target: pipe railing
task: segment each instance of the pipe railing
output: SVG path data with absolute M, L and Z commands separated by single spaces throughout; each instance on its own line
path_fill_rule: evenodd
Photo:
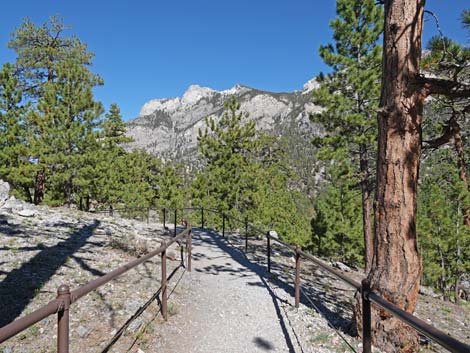
M 295 276 L 294 282 L 295 306 L 298 307 L 300 299 L 300 259 L 302 257 L 314 263 L 324 270 L 335 276 L 355 289 L 361 292 L 362 304 L 363 305 L 362 314 L 363 323 L 362 328 L 363 353 L 372 353 L 371 303 L 385 310 L 423 335 L 449 351 L 455 353 L 470 353 L 470 345 L 463 343 L 430 325 L 413 315 L 401 309 L 372 291 L 369 282 L 365 279 L 360 283 L 327 264 L 313 255 L 303 251 L 298 248 L 286 243 L 279 238 L 271 236 L 270 232 L 259 228 L 247 222 L 247 219 L 243 220 L 237 218 L 222 211 L 206 208 L 198 207 L 192 209 L 201 210 L 201 225 L 204 225 L 204 211 L 218 214 L 222 216 L 222 235 L 225 236 L 225 219 L 232 219 L 245 225 L 245 248 L 247 251 L 247 238 L 248 228 L 255 232 L 266 236 L 267 244 L 267 271 L 271 272 L 271 240 L 272 240 L 295 253 Z
M 188 211 L 188 209 L 201 211 L 201 225 L 204 229 L 204 211 L 211 212 L 222 216 L 222 236 L 225 236 L 225 219 L 231 219 L 245 225 L 245 252 L 248 248 L 248 228 L 266 237 L 267 272 L 271 272 L 271 240 L 272 240 L 295 253 L 295 278 L 294 282 L 295 302 L 295 306 L 298 307 L 300 299 L 300 267 L 301 257 L 311 261 L 324 270 L 335 276 L 355 289 L 361 292 L 362 303 L 363 307 L 362 313 L 363 325 L 362 335 L 363 343 L 363 353 L 372 353 L 371 303 L 385 310 L 423 335 L 429 338 L 439 345 L 453 353 L 470 353 L 470 345 L 459 341 L 430 325 L 413 315 L 401 309 L 372 291 L 369 282 L 365 279 L 360 283 L 327 264 L 313 255 L 290 245 L 278 238 L 271 235 L 269 231 L 264 230 L 248 223 L 247 219 L 243 220 L 237 218 L 222 211 L 214 209 L 199 207 L 180 208 Z M 174 208 L 175 212 L 180 209 Z
M 77 300 L 88 293 L 158 254 L 162 255 L 162 316 L 167 319 L 166 306 L 166 248 L 186 235 L 187 263 L 188 271 L 191 271 L 191 226 L 176 236 L 177 228 L 177 212 L 187 210 L 200 211 L 202 228 L 206 226 L 205 212 L 211 212 L 222 217 L 222 236 L 225 237 L 225 227 L 226 219 L 232 219 L 245 226 L 245 251 L 248 252 L 248 234 L 250 230 L 266 237 L 267 271 L 271 272 L 271 240 L 272 240 L 295 253 L 295 276 L 294 282 L 295 306 L 299 307 L 300 297 L 300 287 L 301 257 L 305 258 L 346 283 L 355 289 L 361 292 L 362 306 L 362 331 L 363 353 L 372 353 L 371 303 L 385 310 L 423 335 L 429 338 L 439 345 L 453 353 L 470 353 L 470 346 L 453 338 L 411 314 L 401 309 L 372 291 L 366 278 L 360 283 L 325 263 L 313 255 L 286 243 L 277 237 L 272 236 L 268 231 L 261 229 L 249 223 L 247 218 L 241 220 L 220 210 L 201 207 L 188 207 L 180 208 L 164 207 L 158 209 L 163 211 L 163 224 L 165 228 L 168 215 L 170 211 L 174 211 L 174 238 L 167 242 L 163 242 L 161 247 L 152 252 L 125 265 L 70 292 L 67 286 L 59 286 L 57 298 L 34 312 L 5 326 L 0 329 L 0 343 L 54 313 L 58 313 L 58 353 L 68 353 L 68 307 Z M 125 208 L 99 211 L 96 213 L 107 213 L 111 215 L 115 212 L 145 210 L 150 214 L 150 207 L 129 209 Z
M 38 322 L 56 313 L 58 318 L 57 333 L 57 353 L 68 353 L 70 344 L 69 341 L 69 307 L 75 302 L 89 293 L 157 255 L 161 254 L 161 273 L 162 277 L 161 288 L 161 314 L 166 321 L 168 317 L 167 300 L 166 250 L 174 243 L 186 237 L 187 266 L 187 270 L 191 272 L 191 263 L 192 229 L 189 224 L 184 231 L 167 241 L 162 241 L 162 245 L 157 249 L 118 268 L 81 286 L 75 290 L 71 291 L 69 286 L 64 284 L 60 286 L 57 291 L 57 298 L 31 313 L 12 322 L 0 328 L 0 343 L 1 343 L 18 334 Z M 183 253 L 181 250 L 181 261 L 184 262 Z

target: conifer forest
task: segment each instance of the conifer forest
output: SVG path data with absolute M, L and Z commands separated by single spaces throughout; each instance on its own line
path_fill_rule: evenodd
M 276 231 L 282 240 L 329 261 L 340 261 L 353 268 L 364 269 L 373 289 L 410 313 L 415 309 L 419 286 L 431 287 L 446 301 L 457 303 L 470 299 L 470 292 L 461 289 L 461 282 L 470 281 L 470 118 L 470 44 L 438 34 L 422 44 L 423 18 L 429 17 L 425 26 L 433 26 L 438 14 L 427 14 L 424 0 L 336 0 L 336 17 L 330 20 L 331 40 L 314 49 L 329 69 L 316 75 L 316 88 L 309 93 L 309 101 L 322 108 L 309 115 L 310 122 L 320 127 L 320 133 L 309 136 L 305 154 L 300 152 L 293 138 L 304 133 L 301 126 L 289 136 L 260 131 L 235 96 L 227 98 L 221 116 L 207 116 L 197 135 L 197 152 L 192 159 L 164 158 L 143 149 L 134 149 L 117 101 L 108 107 L 94 97 L 94 89 L 107 84 L 93 66 L 95 55 L 67 24 L 67 20 L 54 15 L 42 25 L 26 18 L 13 29 L 9 41 L 3 44 L 15 55 L 15 60 L 0 63 L 0 179 L 9 183 L 15 197 L 36 205 L 61 206 L 89 212 L 125 208 L 201 207 L 220 210 L 230 215 Z M 404 352 L 412 352 L 418 344 L 418 336 L 403 324 L 377 314 L 373 320 L 375 333 L 383 332 L 383 341 L 398 341 Z M 470 13 L 469 9 L 462 12 L 459 19 L 461 31 L 470 39 Z M 220 216 L 208 214 L 205 222 L 218 226 L 222 221 Z

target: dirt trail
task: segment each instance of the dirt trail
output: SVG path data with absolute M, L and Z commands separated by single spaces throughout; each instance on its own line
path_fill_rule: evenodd
M 181 308 L 181 315 L 172 318 L 166 328 L 168 337 L 161 336 L 163 352 L 231 352 L 235 353 L 250 352 L 301 352 L 299 345 L 293 339 L 294 335 L 283 313 L 284 299 L 279 298 L 268 285 L 265 278 L 266 274 L 262 267 L 249 262 L 242 253 L 230 246 L 219 236 L 208 231 L 195 230 L 193 244 L 193 271 L 185 274 L 185 289 L 189 289 L 186 299 L 185 308 Z

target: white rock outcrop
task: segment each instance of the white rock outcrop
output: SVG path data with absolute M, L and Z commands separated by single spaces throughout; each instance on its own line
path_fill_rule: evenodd
M 240 103 L 242 112 L 248 113 L 248 119 L 255 122 L 257 129 L 279 136 L 304 134 L 306 137 L 319 132 L 319 127 L 312 124 L 309 118 L 310 114 L 322 110 L 312 103 L 310 92 L 319 86 L 316 80 L 312 79 L 305 84 L 303 91 L 283 93 L 278 93 L 262 91 L 238 84 L 226 90 L 220 91 L 197 85 L 191 85 L 183 95 L 179 97 L 152 100 L 144 104 L 140 112 L 141 116 L 128 122 L 128 135 L 135 141 L 127 145 L 129 149 L 142 148 L 165 159 L 171 159 L 180 158 L 191 159 L 196 150 L 198 130 L 205 127 L 205 118 L 210 116 L 219 119 L 224 112 L 224 104 L 231 96 L 235 96 Z M 302 143 L 309 143 L 305 139 Z
M 9 197 L 10 186 L 9 183 L 2 180 L 0 180 L 0 206 L 1 208 L 8 199 Z

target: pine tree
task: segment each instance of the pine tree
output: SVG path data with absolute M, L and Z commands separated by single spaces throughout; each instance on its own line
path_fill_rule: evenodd
M 57 76 L 57 65 L 65 61 L 71 60 L 80 65 L 85 67 L 91 65 L 91 61 L 94 55 L 87 51 L 87 46 L 74 36 L 65 37 L 63 33 L 71 28 L 64 25 L 62 19 L 56 16 L 51 16 L 48 22 L 36 26 L 29 18 L 25 18 L 22 24 L 17 28 L 7 46 L 14 50 L 17 55 L 16 65 L 21 84 L 25 94 L 36 98 L 43 96 L 44 83 L 56 81 Z
M 465 189 L 469 192 L 469 185 L 466 159 L 465 156 L 465 139 L 461 131 L 469 128 L 466 117 L 470 111 L 470 101 L 468 97 L 451 97 L 442 96 L 428 103 L 429 118 L 433 119 L 424 126 L 424 130 L 427 138 L 425 147 L 435 149 L 447 144 L 452 141 L 456 156 L 457 156 L 456 162 L 459 169 L 460 180 L 464 183 Z M 470 70 L 467 63 L 470 61 L 470 48 L 464 46 L 446 37 L 436 37 L 431 38 L 428 44 L 428 51 L 427 56 L 423 59 L 422 64 L 423 69 L 442 79 L 452 81 L 457 85 L 467 82 L 470 77 Z M 463 223 L 470 228 L 470 204 L 463 205 Z M 466 12 L 464 11 L 462 15 L 462 23 L 465 29 Z
M 47 183 L 47 202 L 53 204 L 70 203 L 78 201 L 76 197 L 90 186 L 91 181 L 87 176 L 89 170 L 96 162 L 96 155 L 99 151 L 97 130 L 99 118 L 103 111 L 101 103 L 95 101 L 93 97 L 92 88 L 101 82 L 96 76 L 79 64 L 71 60 L 60 63 L 56 67 L 56 77 L 54 81 L 45 83 L 42 96 L 38 101 L 37 112 L 30 114 L 29 121 L 37 137 L 33 146 L 39 158 L 39 166 L 45 170 L 48 176 Z
M 422 140 L 423 110 L 426 97 L 433 95 L 457 98 L 470 96 L 470 87 L 467 83 L 457 84 L 452 80 L 428 76 L 421 70 L 422 36 L 425 1 L 384 0 L 384 31 L 382 89 L 378 113 L 377 182 L 375 196 L 375 224 L 374 261 L 368 277 L 372 289 L 402 309 L 411 313 L 416 309 L 422 266 L 421 258 L 418 249 L 416 229 L 417 196 Z M 384 316 L 378 311 L 373 311 L 372 323 L 376 346 L 386 351 L 401 352 L 417 352 L 419 348 L 418 334 L 397 318 Z M 360 323 L 361 319 L 360 315 L 356 315 L 356 320 Z
M 218 123 L 212 118 L 208 118 L 206 122 L 207 126 L 204 131 L 199 130 L 198 143 L 198 148 L 205 163 L 205 172 L 197 178 L 205 178 L 205 181 L 198 180 L 199 186 L 205 185 L 206 189 L 195 192 L 195 197 L 211 203 L 211 207 L 230 212 L 237 216 L 250 207 L 252 201 L 249 197 L 249 190 L 255 187 L 254 182 L 247 170 L 258 147 L 254 122 L 241 123 L 247 115 L 239 111 L 240 105 L 235 98 L 225 103 L 225 111 Z
M 56 92 L 57 98 L 53 98 L 54 84 L 61 80 L 63 85 L 65 71 L 80 70 L 88 71 L 87 77 L 91 75 L 88 70 L 93 54 L 87 51 L 87 47 L 75 36 L 65 37 L 63 32 L 68 29 L 58 17 L 51 17 L 49 22 L 37 26 L 27 17 L 13 34 L 8 46 L 16 52 L 17 56 L 15 66 L 15 73 L 19 79 L 19 84 L 23 92 L 23 97 L 28 101 L 35 112 L 32 116 L 32 131 L 28 132 L 28 136 L 41 136 L 49 133 L 45 130 L 41 130 L 48 125 L 40 122 L 36 119 L 41 116 L 51 115 L 52 110 L 58 110 L 52 105 L 46 108 L 45 104 L 53 104 L 60 99 L 60 92 Z M 46 180 L 59 179 L 46 173 L 56 170 L 49 169 L 42 163 L 36 172 L 34 192 L 34 203 L 40 203 L 44 197 L 44 193 L 46 189 Z M 52 189 L 48 186 L 48 191 L 54 193 L 53 202 L 58 202 L 65 197 L 60 195 L 61 191 Z M 86 78 L 85 85 L 92 81 L 96 84 L 102 84 L 101 79 L 94 75 L 92 79 Z M 42 147 L 38 145 L 39 140 L 35 141 L 36 149 L 35 153 L 41 152 Z M 57 117 L 53 119 L 57 126 Z M 44 159 L 40 156 L 36 155 L 35 158 Z M 70 200 L 70 196 L 64 196 Z M 80 83 L 75 81 L 76 86 Z M 29 122 L 25 126 L 30 126 Z M 42 148 L 47 149 L 47 145 Z M 59 86 L 55 87 L 60 90 Z
M 462 216 L 469 198 L 466 184 L 460 180 L 459 171 L 455 161 L 457 157 L 450 149 L 440 149 L 425 159 L 422 164 L 421 182 L 418 197 L 419 205 L 417 217 L 417 224 L 419 237 L 419 245 L 423 260 L 423 281 L 425 285 L 430 285 L 436 288 L 448 299 L 454 297 L 457 303 L 459 297 L 457 291 L 459 287 L 459 282 L 464 274 L 470 272 L 470 228 L 462 225 Z
M 126 154 L 123 144 L 133 141 L 125 135 L 126 131 L 126 125 L 123 120 L 118 105 L 114 103 L 110 107 L 109 111 L 100 123 L 99 142 L 99 157 L 94 166 L 94 178 L 97 184 L 95 197 L 99 204 L 104 204 L 113 207 L 121 201 L 123 186 L 122 178 L 120 174 L 124 172 L 120 167 Z
M 361 192 L 355 186 L 356 182 L 354 176 L 356 168 L 350 163 L 348 150 L 338 150 L 334 160 L 329 167 L 328 179 L 323 185 L 323 190 L 320 190 L 315 201 L 315 215 L 312 221 L 312 229 L 313 243 L 310 247 L 313 252 L 322 256 L 345 262 L 351 266 L 362 266 L 364 262 L 364 250 L 362 216 L 357 211 L 361 206 Z
M 322 149 L 320 156 L 327 160 L 338 159 L 338 151 L 347 150 L 355 168 L 354 178 L 361 189 L 362 195 L 363 227 L 366 271 L 370 269 L 373 251 L 373 236 L 371 224 L 371 192 L 373 187 L 371 170 L 375 154 L 374 144 L 377 136 L 376 118 L 380 89 L 380 77 L 381 47 L 377 42 L 382 31 L 383 13 L 381 8 L 375 4 L 375 0 L 338 0 L 336 7 L 338 17 L 331 22 L 330 26 L 334 31 L 335 45 L 320 46 L 320 57 L 334 70 L 330 75 L 319 77 L 320 88 L 314 92 L 314 102 L 325 109 L 311 117 L 315 122 L 319 122 L 326 128 L 326 135 L 313 141 Z
M 24 119 L 27 112 L 27 107 L 23 104 L 22 93 L 19 86 L 19 81 L 15 74 L 15 70 L 13 65 L 8 63 L 3 65 L 0 75 L 0 158 L 1 162 L 0 167 L 0 178 L 10 183 L 14 192 L 25 197 L 32 202 L 32 196 L 29 189 L 33 186 L 33 179 L 35 172 L 35 165 L 30 162 L 30 151 L 28 147 L 27 132 Z
M 284 143 L 277 138 L 262 134 L 256 131 L 254 122 L 245 122 L 246 114 L 240 111 L 240 104 L 233 98 L 225 104 L 225 111 L 218 123 L 213 119 L 207 119 L 207 129 L 199 131 L 198 148 L 203 158 L 204 168 L 196 177 L 192 186 L 193 200 L 200 206 L 224 210 L 227 213 L 240 219 L 247 218 L 250 222 L 276 230 L 283 239 L 297 245 L 307 245 L 309 238 L 309 215 L 313 212 L 309 209 L 307 197 L 298 191 L 289 188 L 289 183 L 294 180 L 292 169 L 286 162 L 286 149 Z M 207 221 L 220 226 L 221 222 L 220 217 L 209 215 Z

